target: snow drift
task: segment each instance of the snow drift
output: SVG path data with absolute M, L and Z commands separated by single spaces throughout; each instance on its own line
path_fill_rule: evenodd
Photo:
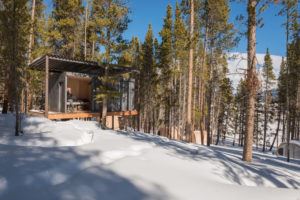
M 23 130 L 23 134 L 19 137 L 15 137 L 14 134 L 15 116 L 11 114 L 5 115 L 0 115 L 0 144 L 12 145 L 19 146 L 34 146 L 45 147 L 78 146 L 86 144 L 91 143 L 93 138 L 94 132 L 92 131 L 98 128 L 96 122 L 87 122 L 84 127 L 78 126 L 79 121 L 72 120 L 74 121 L 59 122 L 51 121 L 45 118 L 31 117 L 27 117 L 22 119 L 21 128 Z

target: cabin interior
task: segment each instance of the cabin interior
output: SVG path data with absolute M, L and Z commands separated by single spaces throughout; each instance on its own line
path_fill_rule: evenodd
M 57 112 L 68 113 L 75 112 L 92 111 L 92 88 L 91 86 L 92 82 L 92 78 L 87 76 L 80 75 L 76 75 L 69 73 L 51 73 L 49 79 L 49 112 Z

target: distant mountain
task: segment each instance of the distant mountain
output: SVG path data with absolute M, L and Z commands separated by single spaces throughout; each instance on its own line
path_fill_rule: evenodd
M 228 63 L 229 73 L 228 77 L 232 80 L 233 86 L 235 88 L 236 88 L 241 78 L 243 78 L 247 68 L 247 54 L 245 53 L 229 53 L 228 56 Z M 272 60 L 273 64 L 274 72 L 277 78 L 278 78 L 280 70 L 280 65 L 282 60 L 282 56 L 271 55 Z M 264 63 L 264 58 L 265 54 L 257 54 L 257 69 L 260 73 L 260 79 L 261 77 L 261 70 Z

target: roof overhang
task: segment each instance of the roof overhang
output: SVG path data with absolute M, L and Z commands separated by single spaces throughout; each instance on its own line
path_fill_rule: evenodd
M 35 70 L 44 71 L 45 69 L 46 63 L 46 59 L 48 56 L 48 63 L 49 71 L 52 72 L 70 72 L 87 74 L 92 75 L 98 75 L 105 74 L 105 66 L 103 65 L 99 65 L 97 62 L 80 60 L 61 57 L 56 55 L 45 55 L 43 56 L 38 58 L 33 61 L 29 66 L 30 68 Z M 129 67 L 125 67 L 117 65 L 110 65 L 109 68 L 109 72 L 107 72 L 111 75 L 116 75 L 120 74 L 129 73 L 133 70 Z

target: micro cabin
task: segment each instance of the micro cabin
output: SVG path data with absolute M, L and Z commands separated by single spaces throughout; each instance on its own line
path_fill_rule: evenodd
M 290 154 L 290 158 L 296 159 L 300 159 L 300 141 L 298 141 L 292 140 L 291 142 L 290 140 L 289 146 Z M 285 157 L 287 156 L 288 148 L 288 143 L 286 142 L 284 142 L 280 144 L 276 152 L 277 155 L 280 156 L 285 156 Z
M 99 89 L 99 78 L 105 75 L 105 67 L 97 62 L 66 58 L 55 55 L 46 55 L 36 59 L 30 64 L 30 69 L 37 70 L 44 72 L 43 94 L 41 94 L 41 105 L 36 106 L 37 109 L 31 109 L 30 114 L 38 116 L 40 115 L 52 120 L 85 119 L 99 118 L 102 108 L 101 102 L 97 102 L 95 97 Z M 108 74 L 115 77 L 119 80 L 113 87 L 120 94 L 116 97 L 108 99 L 107 112 L 107 127 L 115 129 L 119 129 L 120 124 L 119 119 L 130 116 L 136 116 L 137 114 L 134 103 L 134 93 L 135 81 L 132 79 L 127 79 L 123 78 L 122 74 L 131 72 L 130 68 L 115 65 L 111 65 Z

